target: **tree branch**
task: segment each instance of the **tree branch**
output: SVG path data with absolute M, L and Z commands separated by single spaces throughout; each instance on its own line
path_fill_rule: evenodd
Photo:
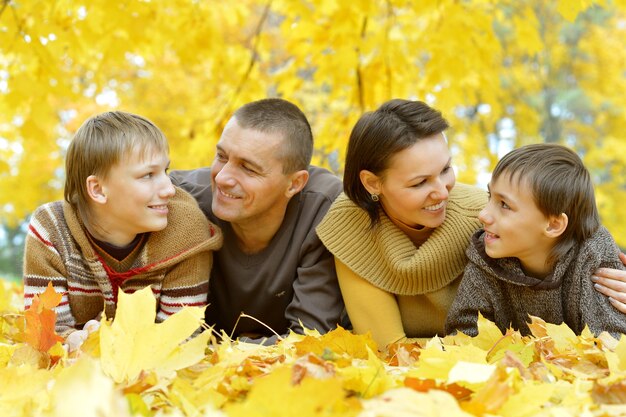
M 2 3 L 2 5 L 0 9 L 0 19 L 2 15 L 7 7 L 8 7 L 9 3 L 10 0 L 3 0 Z
M 253 69 L 257 61 L 258 55 L 258 47 L 263 26 L 268 17 L 271 6 L 273 0 L 268 0 L 252 37 L 253 43 L 251 50 L 251 54 L 248 66 L 236 88 L 234 93 L 224 107 L 224 110 L 222 114 L 218 119 L 215 128 L 218 133 L 221 133 L 222 126 L 226 117 L 229 114 L 234 103 L 241 92 Z
M 362 114 L 365 111 L 364 94 L 363 76 L 361 68 L 360 53 L 360 48 L 358 47 L 356 48 L 357 62 L 356 72 L 357 84 L 357 89 L 359 102 L 359 106 Z M 366 15 L 363 20 L 360 37 L 362 41 L 365 37 L 367 26 L 368 21 L 368 17 Z

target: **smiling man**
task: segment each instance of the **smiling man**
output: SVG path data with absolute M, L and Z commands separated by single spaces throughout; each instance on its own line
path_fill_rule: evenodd
M 333 258 L 318 239 L 315 228 L 342 189 L 342 182 L 328 171 L 309 165 L 313 150 L 313 139 L 308 120 L 296 105 L 282 99 L 272 98 L 248 103 L 236 111 L 225 127 L 217 146 L 212 167 L 171 173 L 173 182 L 189 192 L 195 197 L 208 218 L 220 226 L 224 233 L 224 247 L 216 253 L 210 282 L 209 303 L 206 314 L 207 323 L 233 337 L 244 337 L 261 340 L 266 337 L 272 342 L 276 340 L 273 331 L 284 336 L 290 330 L 302 333 L 302 325 L 325 333 L 339 324 L 344 308 L 336 277 Z M 255 318 L 240 317 L 242 312 Z

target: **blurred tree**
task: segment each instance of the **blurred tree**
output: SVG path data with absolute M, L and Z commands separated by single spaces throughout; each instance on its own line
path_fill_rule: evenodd
M 188 168 L 209 164 L 221 129 L 234 109 L 251 100 L 277 95 L 298 103 L 311 120 L 316 138 L 315 161 L 340 173 L 349 130 L 361 113 L 373 109 L 391 97 L 422 99 L 443 111 L 453 126 L 449 135 L 461 181 L 473 183 L 490 170 L 501 153 L 517 145 L 545 140 L 562 142 L 578 150 L 594 175 L 603 220 L 623 248 L 626 244 L 626 222 L 619 204 L 626 199 L 626 143 L 625 136 L 626 0 L 559 0 L 551 3 L 538 0 L 375 0 L 241 0 L 234 2 L 178 0 L 162 1 L 129 0 L 125 2 L 65 0 L 49 1 L 0 0 L 0 216 L 14 226 L 39 204 L 61 197 L 63 152 L 73 131 L 91 114 L 111 108 L 120 108 L 147 116 L 160 126 L 170 139 L 174 168 Z

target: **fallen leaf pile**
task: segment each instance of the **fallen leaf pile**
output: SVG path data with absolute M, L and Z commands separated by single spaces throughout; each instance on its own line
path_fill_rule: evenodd
M 595 338 L 588 330 L 578 337 L 566 325 L 553 325 L 532 317 L 531 336 L 524 337 L 512 330 L 503 335 L 494 324 L 480 317 L 478 337 L 471 338 L 461 334 L 410 344 L 397 343 L 381 353 L 369 335 L 357 335 L 340 328 L 323 336 L 310 330 L 304 335 L 293 334 L 272 347 L 227 340 L 217 344 L 208 329 L 197 336 L 203 312 L 200 308 L 186 308 L 162 323 L 154 323 L 156 303 L 149 289 L 121 295 L 115 320 L 102 319 L 100 330 L 90 334 L 79 350 L 68 353 L 61 338 L 53 332 L 54 308 L 59 299 L 51 287 L 33 302 L 33 306 L 25 313 L 21 307 L 21 287 L 0 280 L 0 417 L 35 416 L 163 417 L 168 416 L 358 416 L 362 417 L 403 416 L 626 416 L 626 337 L 616 340 L 606 333 Z

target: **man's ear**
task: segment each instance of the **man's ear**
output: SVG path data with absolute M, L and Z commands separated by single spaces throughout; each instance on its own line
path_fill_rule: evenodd
M 567 227 L 568 223 L 568 217 L 564 212 L 556 216 L 550 216 L 548 224 L 545 230 L 546 236 L 554 238 L 561 236 L 565 231 Z
M 107 198 L 106 193 L 102 184 L 101 180 L 98 176 L 94 175 L 90 175 L 86 180 L 87 193 L 92 201 L 96 203 L 103 204 L 107 203 Z
M 378 195 L 381 191 L 381 181 L 379 177 L 375 174 L 370 171 L 366 170 L 361 170 L 359 174 L 360 181 L 368 193 Z
M 309 178 L 309 172 L 306 170 L 300 170 L 290 175 L 290 183 L 289 187 L 286 192 L 287 199 L 292 197 L 303 189 L 307 183 Z

